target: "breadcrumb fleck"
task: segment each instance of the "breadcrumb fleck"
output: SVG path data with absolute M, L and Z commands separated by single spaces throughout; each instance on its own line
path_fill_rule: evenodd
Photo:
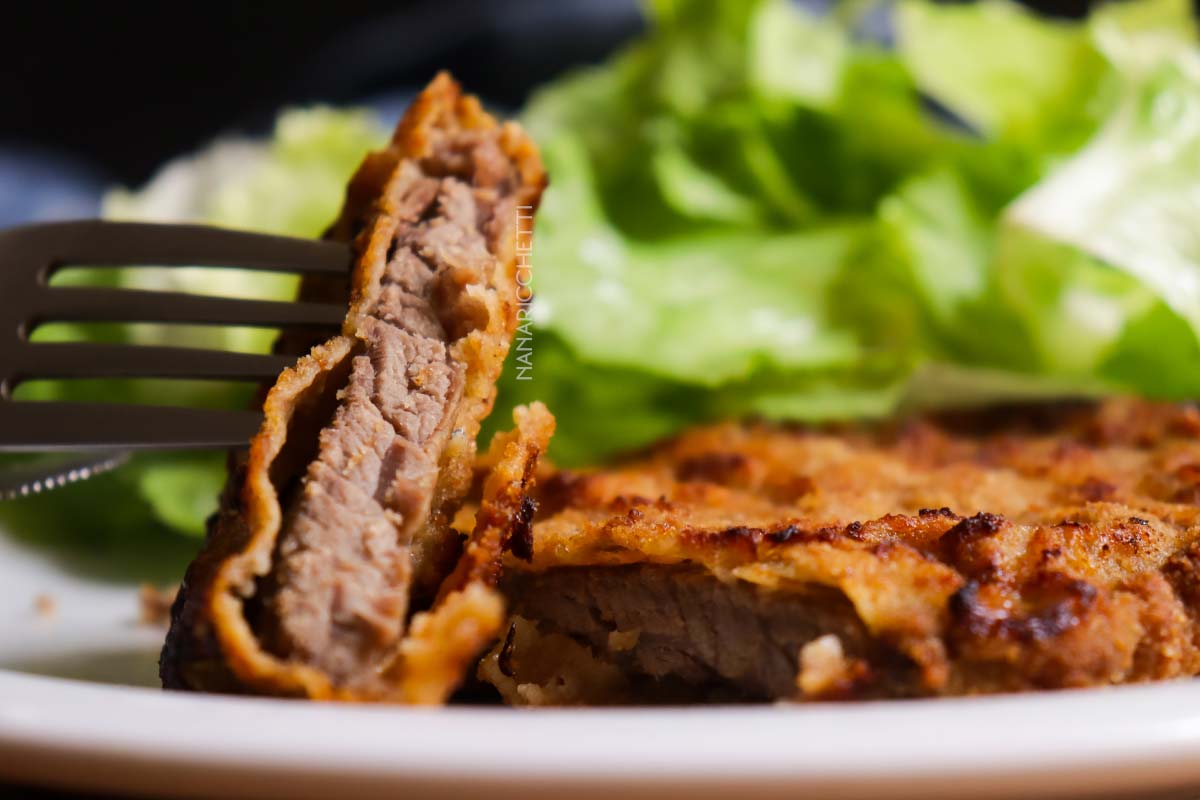
M 164 588 L 159 588 L 149 584 L 141 584 L 139 588 L 139 623 L 148 626 L 164 627 L 170 622 L 170 612 L 178 590 L 178 585 Z
M 35 596 L 33 603 L 35 612 L 38 617 L 44 619 L 53 619 L 57 614 L 58 608 L 58 604 L 57 600 L 54 596 L 47 593 L 40 593 Z
M 835 634 L 826 634 L 809 642 L 802 647 L 800 653 L 800 667 L 797 683 L 804 697 L 820 696 L 835 688 L 843 681 L 846 671 L 846 664 L 844 652 L 840 639 Z

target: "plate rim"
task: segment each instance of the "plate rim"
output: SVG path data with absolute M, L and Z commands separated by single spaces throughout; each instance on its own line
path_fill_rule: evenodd
M 488 783 L 490 791 L 529 785 L 606 789 L 671 785 L 699 790 L 735 784 L 749 792 L 772 789 L 838 791 L 847 796 L 886 789 L 890 797 L 941 796 L 970 779 L 973 794 L 1039 791 L 1108 792 L 1200 784 L 1200 681 L 987 697 L 791 705 L 525 710 L 497 707 L 420 708 L 341 705 L 276 699 L 184 694 L 145 688 L 97 684 L 0 670 L 0 745 L 0 771 L 12 779 L 45 781 L 45 765 L 74 762 L 93 764 L 94 789 L 187 791 L 209 773 L 269 776 L 300 792 L 331 780 L 356 782 L 366 797 L 375 789 L 415 785 L 445 789 Z M 95 771 L 95 764 L 126 768 Z

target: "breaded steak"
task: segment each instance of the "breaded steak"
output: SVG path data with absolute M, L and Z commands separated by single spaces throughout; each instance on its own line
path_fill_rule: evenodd
M 511 605 L 508 635 L 481 664 L 480 673 L 511 703 L 551 703 L 862 698 L 949 695 L 1103 685 L 1195 675 L 1200 669 L 1200 415 L 1195 407 L 1114 398 L 1096 405 L 1060 405 L 913 419 L 884 426 L 816 430 L 753 424 L 724 424 L 692 430 L 608 471 L 557 472 L 544 480 L 531 537 L 507 559 L 502 584 Z
M 235 465 L 203 550 L 186 573 L 161 660 L 161 677 L 168 688 L 266 693 L 322 699 L 440 702 L 449 694 L 504 620 L 492 560 L 551 433 L 554 421 L 539 403 L 517 413 L 517 430 L 499 443 L 497 475 L 485 488 L 482 513 L 465 552 L 476 570 L 451 575 L 463 550 L 462 536 L 450 526 L 473 479 L 477 435 L 495 400 L 496 384 L 518 322 L 517 219 L 537 207 L 546 178 L 535 146 L 515 123 L 499 123 L 444 73 L 417 96 L 386 147 L 368 155 L 348 187 L 346 203 L 329 236 L 353 243 L 355 256 L 343 333 L 314 348 L 281 375 L 264 400 L 264 422 L 245 459 Z

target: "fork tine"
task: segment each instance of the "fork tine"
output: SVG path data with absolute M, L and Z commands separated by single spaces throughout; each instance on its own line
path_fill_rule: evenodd
M 0 401 L 0 452 L 29 452 L 59 450 L 224 448 L 244 446 L 258 430 L 262 417 L 259 412 L 151 406 Z
M 219 266 L 296 273 L 348 274 L 351 258 L 349 247 L 343 243 L 276 236 L 185 224 L 166 224 L 85 220 L 24 226 L 0 233 L 0 245 L 5 249 L 14 248 L 41 264 L 62 264 L 132 266 Z
M 296 362 L 294 357 L 253 354 L 180 347 L 85 343 L 27 343 L 16 348 L 16 363 L 9 374 L 13 382 L 32 379 L 139 378 L 180 378 L 246 380 L 273 380 L 286 368 Z
M 258 429 L 262 416 L 259 412 L 131 405 L 13 402 L 10 390 L 22 381 L 37 379 L 148 378 L 272 381 L 295 361 L 294 357 L 230 352 L 181 347 L 119 345 L 84 342 L 29 342 L 21 339 L 29 324 L 54 321 L 160 322 L 278 327 L 339 325 L 345 312 L 343 305 L 274 302 L 145 291 L 44 285 L 51 270 L 63 266 L 202 266 L 347 276 L 353 256 L 346 244 L 279 237 L 187 225 L 103 222 L 91 220 L 30 226 L 0 231 L 0 251 L 6 258 L 0 273 L 0 436 L 0 452 L 123 448 L 224 448 L 244 445 Z
M 250 300 L 142 290 L 68 287 L 45 288 L 38 294 L 32 316 L 36 322 L 64 321 L 158 322 L 184 324 L 209 324 L 272 327 L 307 325 L 339 327 L 345 315 L 345 307 L 333 304 Z

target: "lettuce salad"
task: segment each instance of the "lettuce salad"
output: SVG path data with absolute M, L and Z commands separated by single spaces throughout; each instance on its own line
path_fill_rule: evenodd
M 784 0 L 729 2 L 658 0 L 649 4 L 650 30 L 604 64 L 568 74 L 535 93 L 522 115 L 552 175 L 534 236 L 535 326 L 529 381 L 506 374 L 495 419 L 502 426 L 509 406 L 539 397 L 560 419 L 552 454 L 562 464 L 593 462 L 710 418 L 747 415 L 802 420 L 877 417 L 907 408 L 1126 392 L 1176 400 L 1200 395 L 1200 188 L 1200 48 L 1187 0 L 1155 0 L 1102 6 L 1079 23 L 1043 19 L 1006 0 L 959 6 L 907 1 L 888 6 L 896 41 L 887 47 L 860 35 L 862 15 L 879 12 L 876 3 L 843 4 L 834 16 L 813 17 Z M 183 219 L 304 236 L 316 235 L 335 212 L 343 184 L 364 151 L 385 139 L 384 126 L 364 112 L 321 108 L 284 113 L 270 143 L 226 142 L 168 167 L 146 189 L 111 194 L 105 208 L 115 217 Z M 146 456 L 111 479 L 161 525 L 198 534 L 223 477 L 219 456 Z M 171 288 L 254 296 L 289 296 L 288 282 L 231 272 L 215 283 L 202 272 L 162 276 Z M 259 332 L 185 331 L 174 335 L 190 343 L 252 349 L 267 344 Z M 85 509 L 87 486 L 53 495 L 56 503 Z M 143 270 L 111 275 L 117 285 L 143 285 Z M 164 329 L 128 334 L 160 342 Z

